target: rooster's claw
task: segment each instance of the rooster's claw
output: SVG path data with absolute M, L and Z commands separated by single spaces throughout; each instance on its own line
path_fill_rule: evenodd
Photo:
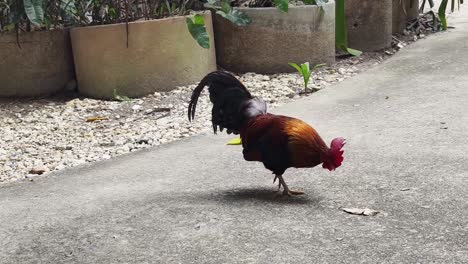
M 304 193 L 305 192 L 297 191 L 292 191 L 290 190 L 286 191 L 287 190 L 283 191 L 283 195 L 286 195 L 290 197 L 293 195 L 303 195 Z

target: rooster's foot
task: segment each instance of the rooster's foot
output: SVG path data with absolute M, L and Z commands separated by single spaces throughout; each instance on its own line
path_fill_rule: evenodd
M 279 181 L 279 189 L 277 190 L 280 190 L 280 186 L 283 186 L 283 195 L 288 196 L 296 195 L 300 195 L 304 194 L 304 192 L 298 191 L 293 191 L 289 189 L 282 176 L 283 175 L 275 175 L 275 179 L 274 180 L 275 182 L 277 177 Z
M 305 193 L 301 191 L 295 191 L 291 190 L 285 191 L 287 190 L 283 191 L 283 195 L 284 195 L 287 196 L 285 195 L 292 197 L 290 196 L 297 195 L 302 195 Z

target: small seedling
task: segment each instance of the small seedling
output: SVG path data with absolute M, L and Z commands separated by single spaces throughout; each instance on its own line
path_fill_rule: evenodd
M 299 65 L 295 63 L 289 63 L 289 65 L 296 69 L 303 77 L 304 81 L 304 92 L 308 93 L 307 92 L 307 89 L 310 78 L 311 75 L 313 70 L 317 69 L 317 68 L 325 66 L 327 64 L 318 64 L 313 67 L 311 71 L 309 62 L 305 62 L 305 63 Z
M 120 95 L 118 94 L 116 89 L 114 89 L 113 92 L 113 96 L 115 100 L 123 102 L 124 101 L 132 101 L 132 99 L 126 96 Z

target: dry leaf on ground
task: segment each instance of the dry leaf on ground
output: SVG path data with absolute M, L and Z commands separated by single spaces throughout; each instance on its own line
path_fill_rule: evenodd
M 86 122 L 93 122 L 97 121 L 108 120 L 108 118 L 106 117 L 99 116 L 96 116 L 92 117 L 88 117 L 86 120 Z
M 359 215 L 370 216 L 374 216 L 381 212 L 367 208 L 342 208 L 343 211 L 350 214 Z

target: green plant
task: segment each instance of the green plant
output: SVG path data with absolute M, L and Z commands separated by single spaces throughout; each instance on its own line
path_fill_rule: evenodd
M 114 89 L 113 92 L 113 98 L 118 101 L 124 102 L 125 101 L 132 101 L 132 99 L 126 96 L 120 95 L 118 93 L 116 89 Z
M 443 30 L 447 30 L 448 27 L 446 15 L 447 9 L 449 2 L 449 0 L 442 0 L 437 10 L 437 20 L 435 16 L 436 16 L 435 12 L 431 10 L 424 14 L 424 15 L 428 15 L 428 14 L 433 16 L 433 29 L 434 31 L 440 28 L 442 29 Z M 450 0 L 451 6 L 450 4 L 450 9 L 452 13 L 455 11 L 456 7 L 460 8 L 460 5 L 464 3 L 464 0 Z M 419 11 L 420 13 L 424 13 L 425 8 L 427 1 L 429 4 L 430 8 L 434 8 L 435 4 L 433 0 L 422 0 L 421 5 Z M 440 23 L 440 27 L 439 27 L 438 23 Z
M 317 68 L 325 66 L 327 64 L 318 64 L 313 67 L 311 71 L 310 67 L 310 63 L 309 62 L 305 62 L 305 63 L 299 65 L 296 63 L 289 63 L 289 65 L 296 69 L 303 78 L 304 82 L 304 92 L 307 93 L 308 84 L 313 70 L 317 69 Z
M 75 3 L 75 16 L 78 24 L 85 25 L 94 25 L 111 24 L 136 21 L 144 19 L 145 20 L 158 19 L 173 16 L 179 16 L 188 15 L 195 5 L 195 0 L 137 0 L 139 1 L 131 0 L 77 0 Z
M 217 14 L 228 20 L 236 25 L 240 26 L 244 26 L 249 24 L 251 23 L 251 19 L 244 13 L 236 9 L 234 9 L 228 1 L 229 0 L 208 0 L 208 1 L 204 6 L 207 8 L 215 10 L 216 14 Z
M 252 7 L 269 7 L 274 6 L 280 11 L 284 12 L 288 12 L 289 6 L 289 0 L 255 0 L 251 2 L 250 2 L 249 6 Z M 323 8 L 323 4 L 324 5 L 330 1 L 328 0 L 303 0 L 302 2 L 306 5 L 317 5 Z
M 30 31 L 57 28 L 67 26 L 71 24 L 70 18 L 71 20 L 75 11 L 75 0 L 51 0 L 47 1 L 43 0 L 0 0 L 0 32 L 4 32 L 16 30 L 17 32 L 26 31 Z
M 444 30 L 447 30 L 448 26 L 447 23 L 446 14 L 446 10 L 448 5 L 448 1 L 450 0 L 442 0 L 438 9 L 438 16 L 441 22 L 443 31 Z M 455 7 L 457 6 L 458 3 L 458 8 L 460 8 L 460 4 L 462 4 L 465 2 L 462 0 L 451 0 L 451 7 L 450 9 L 452 13 L 455 11 Z
M 43 23 L 44 19 L 44 4 L 42 0 L 25 0 L 21 1 L 13 0 L 4 0 L 0 2 L 0 32 L 15 31 L 16 33 L 16 38 L 18 47 L 21 48 L 19 40 L 19 35 L 20 31 L 31 31 L 35 27 L 41 27 Z
M 186 21 L 188 28 L 188 29 L 192 36 L 197 42 L 200 46 L 206 49 L 210 49 L 209 37 L 207 31 L 206 33 L 206 29 L 203 16 L 196 14 L 193 19 L 187 18 Z
M 340 49 L 354 56 L 358 56 L 362 54 L 362 52 L 348 47 L 347 33 L 347 29 L 345 9 L 345 0 L 336 0 L 335 3 L 335 20 L 336 18 L 335 25 L 335 38 L 336 46 Z
M 24 27 L 23 31 L 24 30 L 30 31 L 32 25 L 39 27 L 42 25 L 44 18 L 44 6 L 42 0 L 27 0 L 21 1 L 9 0 L 5 0 L 0 3 L 0 31 L 10 31 L 14 29 L 18 32 Z
M 287 0 L 273 0 L 275 7 L 279 10 L 284 12 L 288 12 L 289 5 L 289 1 Z
M 28 18 L 30 22 L 36 25 L 40 26 L 44 19 L 44 12 L 42 0 L 23 0 L 24 10 L 24 12 Z
M 72 11 L 68 12 L 70 15 L 70 19 L 74 24 L 83 26 L 122 23 L 126 23 L 127 39 L 127 47 L 128 45 L 128 23 L 139 20 L 148 20 L 164 18 L 174 16 L 180 16 L 189 15 L 192 10 L 200 10 L 197 0 L 105 0 L 72 0 L 73 4 Z M 187 27 L 190 33 L 200 46 L 207 49 L 210 48 L 209 41 L 209 37 L 204 22 L 203 17 L 199 15 L 195 15 L 193 19 L 186 19 Z

